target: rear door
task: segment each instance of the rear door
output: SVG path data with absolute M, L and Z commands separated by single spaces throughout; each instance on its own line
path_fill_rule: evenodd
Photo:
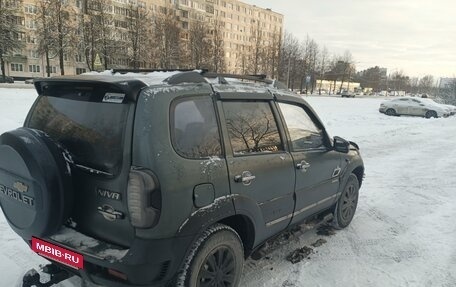
M 126 204 L 126 189 L 131 159 L 129 150 L 131 145 L 131 128 L 133 121 L 135 104 L 122 89 L 117 86 L 103 82 L 52 82 L 42 83 L 43 87 L 39 90 L 40 94 L 24 126 L 44 131 L 55 141 L 61 144 L 69 153 L 73 162 L 71 173 L 73 182 L 74 204 L 70 217 L 72 221 L 71 226 L 84 233 L 104 240 L 124 246 L 129 246 L 134 236 L 134 230 L 127 217 L 128 211 Z
M 295 174 L 292 156 L 285 150 L 284 141 L 284 135 L 280 133 L 277 120 L 277 110 L 273 104 L 271 95 L 267 95 L 264 99 L 245 100 L 249 95 L 240 95 L 239 99 L 223 100 L 220 105 L 222 124 L 226 140 L 226 153 L 232 194 L 235 195 L 236 210 L 244 208 L 239 202 L 251 204 L 250 212 L 257 212 L 261 214 L 261 222 L 257 222 L 258 234 L 263 238 L 282 230 L 288 226 L 291 218 L 294 206 L 294 186 Z
M 340 160 L 340 154 L 332 149 L 330 145 L 329 139 L 324 131 L 323 126 L 313 112 L 305 105 L 294 102 L 280 101 L 278 105 L 285 124 L 289 140 L 290 149 L 293 159 L 296 176 L 296 205 L 293 217 L 292 223 L 298 222 L 305 218 L 334 204 L 339 185 L 339 175 L 341 171 Z

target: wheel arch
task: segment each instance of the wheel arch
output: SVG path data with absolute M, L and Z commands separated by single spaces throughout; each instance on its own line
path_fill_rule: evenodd
M 361 187 L 363 181 L 364 175 L 364 168 L 363 166 L 359 166 L 355 168 L 352 172 L 357 178 L 359 183 L 359 187 Z
M 246 259 L 250 255 L 253 250 L 255 239 L 255 227 L 253 222 L 248 216 L 237 214 L 238 215 L 231 216 L 223 219 L 218 222 L 219 223 L 229 226 L 237 232 L 241 239 L 244 247 L 244 252 Z

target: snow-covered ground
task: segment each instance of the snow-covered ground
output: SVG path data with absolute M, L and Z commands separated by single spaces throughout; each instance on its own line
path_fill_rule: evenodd
M 388 117 L 377 112 L 381 99 L 360 98 L 350 99 L 319 97 L 306 97 L 318 113 L 332 135 L 338 135 L 356 142 L 360 145 L 366 168 L 366 178 L 361 190 L 358 210 L 352 223 L 348 228 L 328 237 L 316 235 L 315 230 L 290 237 L 288 244 L 283 245 L 260 261 L 247 260 L 241 286 L 280 286 L 284 287 L 319 286 L 456 286 L 456 116 L 444 119 L 430 119 L 403 117 Z M 10 228 L 0 212 L 0 287 L 14 286 L 24 272 L 46 262 L 31 251 Z M 21 125 L 35 97 L 34 91 L 29 89 L 0 89 L 0 133 Z M 311 244 L 322 237 L 328 242 L 314 249 L 314 253 L 296 265 L 286 261 L 285 257 L 294 250 Z M 80 286 L 80 280 L 73 279 L 58 286 Z

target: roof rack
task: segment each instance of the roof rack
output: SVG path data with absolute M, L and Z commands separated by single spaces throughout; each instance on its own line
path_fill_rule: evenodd
M 267 78 L 266 74 L 257 74 L 243 75 L 224 73 L 218 73 L 210 72 L 206 69 L 201 69 L 197 70 L 193 69 L 113 69 L 112 72 L 113 74 L 118 73 L 124 74 L 129 73 L 141 73 L 164 72 L 180 72 L 173 75 L 163 81 L 167 83 L 173 85 L 184 83 L 207 83 L 206 78 L 218 78 L 218 84 L 230 84 L 226 79 L 227 78 L 245 80 L 264 83 L 278 89 L 287 89 L 286 85 L 276 80 L 272 80 Z

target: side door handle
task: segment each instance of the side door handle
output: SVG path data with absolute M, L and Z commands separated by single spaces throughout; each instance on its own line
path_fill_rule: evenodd
M 237 175 L 234 177 L 234 181 L 238 183 L 242 183 L 245 185 L 250 185 L 252 182 L 256 177 L 249 171 L 243 171 L 241 175 Z
M 300 170 L 307 170 L 311 165 L 307 162 L 303 160 L 300 163 L 296 164 L 296 168 Z

